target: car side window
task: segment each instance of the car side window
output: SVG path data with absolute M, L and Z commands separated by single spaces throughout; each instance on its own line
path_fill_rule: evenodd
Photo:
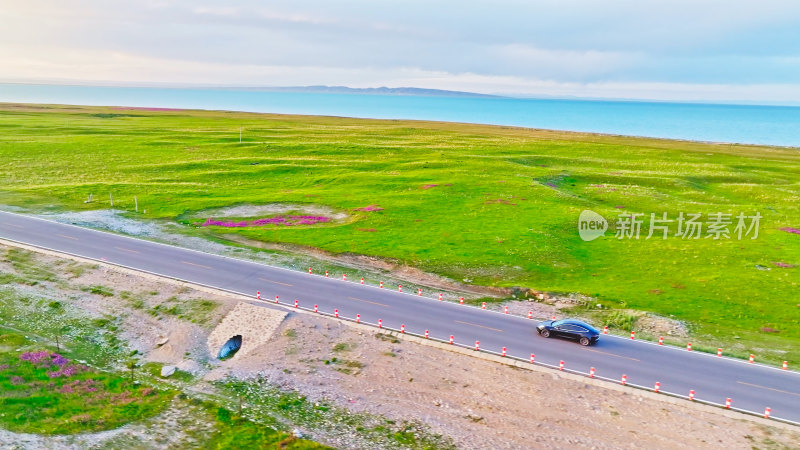
M 575 330 L 573 331 L 580 332 L 584 333 L 589 331 L 585 328 L 580 326 L 575 326 Z
M 574 332 L 577 331 L 575 326 L 570 324 L 565 324 L 558 327 L 556 328 L 560 331 Z

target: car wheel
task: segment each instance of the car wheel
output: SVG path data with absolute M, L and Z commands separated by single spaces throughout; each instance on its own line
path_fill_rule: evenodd
M 550 334 L 549 330 L 545 329 L 544 329 L 540 331 L 540 335 L 546 338 L 547 338 L 551 335 Z
M 583 346 L 587 346 L 590 344 L 590 340 L 589 339 L 585 337 L 581 337 L 579 341 L 579 343 Z

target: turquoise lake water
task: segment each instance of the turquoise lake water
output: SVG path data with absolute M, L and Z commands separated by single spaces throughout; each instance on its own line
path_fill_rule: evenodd
M 13 102 L 201 109 L 375 118 L 432 120 L 489 124 L 705 141 L 790 146 L 800 147 L 800 107 L 607 101 L 464 97 L 414 96 L 277 92 L 225 89 L 189 89 L 0 84 L 0 102 Z

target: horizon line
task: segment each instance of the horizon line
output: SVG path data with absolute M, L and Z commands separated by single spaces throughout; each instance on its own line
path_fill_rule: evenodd
M 381 89 L 394 90 L 413 90 L 457 94 L 452 97 L 478 97 L 502 99 L 537 100 L 559 100 L 597 102 L 646 103 L 704 105 L 741 106 L 749 107 L 754 106 L 784 107 L 791 108 L 800 107 L 800 102 L 781 102 L 734 100 L 674 100 L 628 97 L 611 97 L 535 94 L 529 94 L 509 92 L 480 92 L 406 86 L 392 87 L 388 86 L 354 87 L 343 85 L 310 85 L 280 86 L 237 84 L 222 84 L 175 82 L 132 81 L 72 80 L 0 80 L 0 84 L 15 85 L 92 87 L 103 88 L 151 88 L 174 89 L 255 89 L 285 91 L 295 89 L 313 91 L 317 89 L 342 89 L 338 94 L 349 95 L 432 96 L 436 94 L 412 93 L 392 93 L 368 92 Z M 337 92 L 315 92 L 321 94 L 337 94 Z

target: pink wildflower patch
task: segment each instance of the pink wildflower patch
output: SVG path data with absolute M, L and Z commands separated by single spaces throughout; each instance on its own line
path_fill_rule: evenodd
M 784 231 L 789 233 L 800 234 L 800 229 L 791 227 L 784 227 L 779 229 L 782 231 Z
M 38 352 L 28 352 L 24 353 L 19 356 L 21 360 L 29 362 L 34 365 L 39 367 L 48 368 L 52 366 L 62 367 L 68 364 L 70 360 L 59 354 L 46 351 L 40 351 Z
M 437 184 L 429 184 L 427 185 L 421 186 L 421 190 L 422 189 L 426 190 L 431 188 L 436 187 L 439 185 Z
M 772 262 L 772 264 L 778 267 L 785 268 L 792 268 L 796 267 L 796 265 L 782 262 Z
M 37 352 L 28 352 L 24 353 L 19 356 L 20 360 L 28 362 L 37 367 L 45 369 L 54 369 L 47 372 L 48 378 L 70 377 L 77 373 L 88 370 L 87 366 L 71 364 L 70 360 L 57 353 L 52 353 L 48 351 L 41 351 Z
M 56 378 L 63 377 L 68 378 L 80 372 L 84 371 L 89 368 L 85 366 L 79 365 L 69 365 L 55 371 L 47 372 L 48 378 Z
M 90 392 L 96 392 L 98 389 L 95 384 L 94 380 L 88 379 L 90 380 L 75 380 L 60 387 L 56 391 L 63 394 L 73 394 L 77 393 L 80 394 Z
M 385 209 L 377 205 L 368 205 L 368 206 L 360 208 L 354 208 L 354 210 L 361 211 L 365 211 L 369 212 L 374 211 L 380 211 Z
M 209 218 L 201 226 L 219 226 L 232 228 L 233 227 L 245 227 L 248 225 L 246 221 L 237 222 L 229 221 L 222 221 Z
M 619 209 L 623 209 L 626 207 L 623 205 L 617 205 L 615 206 L 614 207 L 614 208 Z

